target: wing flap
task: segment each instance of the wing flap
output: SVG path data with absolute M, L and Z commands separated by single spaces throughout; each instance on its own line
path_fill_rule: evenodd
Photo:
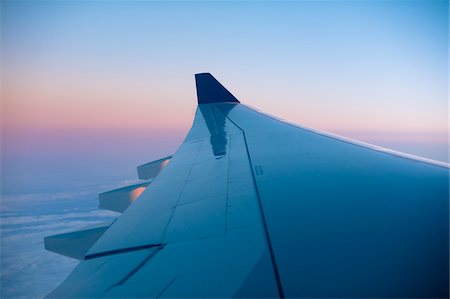
M 113 211 L 117 212 L 122 213 L 144 192 L 150 183 L 149 181 L 145 183 L 137 184 L 124 187 L 106 192 L 99 194 L 99 208 Z
M 98 239 L 102 236 L 104 232 L 108 229 L 112 222 L 108 222 L 98 226 L 82 230 L 61 234 L 44 237 L 44 241 L 45 249 L 65 256 L 77 259 L 82 260 L 84 259 L 87 252 Z
M 152 179 L 156 177 L 160 172 L 169 162 L 172 156 L 168 156 L 139 166 L 138 165 L 137 170 L 139 179 L 147 180 L 148 179 Z

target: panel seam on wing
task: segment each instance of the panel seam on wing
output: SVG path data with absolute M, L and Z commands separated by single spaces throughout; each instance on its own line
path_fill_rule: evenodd
M 275 256 L 271 242 L 267 224 L 259 192 L 254 171 L 254 167 L 249 153 L 247 141 L 245 131 L 240 127 L 231 119 L 230 119 L 226 113 L 224 113 L 220 107 L 216 106 L 223 115 L 242 132 L 243 137 L 245 145 L 247 156 L 250 166 L 251 172 L 256 194 L 258 200 L 258 204 L 263 225 L 263 229 L 266 237 L 266 240 L 272 263 L 275 278 L 280 298 L 285 298 L 282 285 L 280 276 L 275 258 Z
M 113 250 L 105 251 L 97 253 L 86 255 L 84 259 L 87 260 L 106 256 L 124 253 L 128 253 L 129 252 L 142 250 L 151 248 L 163 246 L 163 244 L 147 244 L 149 245 L 145 245 L 130 247 L 117 249 Z

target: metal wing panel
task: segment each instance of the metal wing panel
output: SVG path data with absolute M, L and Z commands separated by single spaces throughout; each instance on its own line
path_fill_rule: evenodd
M 152 183 L 152 187 L 143 192 L 138 200 L 126 210 L 123 214 L 91 249 L 88 254 L 96 254 L 109 251 L 155 244 L 161 244 L 163 240 L 165 230 L 170 220 L 179 197 L 189 176 L 190 170 L 195 161 L 201 146 L 201 142 L 183 144 L 174 156 L 171 161 L 161 172 Z
M 385 153 L 324 136 L 280 122 L 240 105 L 228 112 L 228 118 L 244 131 L 263 211 L 271 240 L 283 290 L 287 297 L 448 297 L 449 188 L 449 169 Z M 225 109 L 229 106 L 224 104 L 218 107 Z
M 259 211 L 255 187 L 242 132 L 227 119 L 224 113 L 213 104 L 199 106 L 192 129 L 183 144 L 168 164 L 154 180 L 151 186 L 123 214 L 91 249 L 86 261 L 81 262 L 75 271 L 51 296 L 60 297 L 233 297 L 236 293 L 246 297 L 258 297 L 263 289 L 266 297 L 277 297 L 279 294 Z M 117 271 L 107 266 L 99 266 L 99 261 L 119 267 Z M 104 281 L 95 285 L 85 279 Z M 135 261 L 128 262 L 128 257 L 136 257 Z M 111 276 L 110 271 L 120 272 Z
M 148 249 L 100 257 L 80 262 L 80 263 L 60 286 L 47 295 L 47 298 L 99 298 L 103 297 L 105 293 L 112 288 L 122 285 L 123 281 L 148 258 L 153 256 L 158 250 L 157 247 Z M 127 297 L 134 297 L 130 295 Z

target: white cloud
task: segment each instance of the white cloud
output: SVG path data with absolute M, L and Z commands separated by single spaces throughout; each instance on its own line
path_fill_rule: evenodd
M 0 296 L 2 298 L 37 298 L 42 297 L 59 285 L 76 265 L 78 261 L 49 252 L 45 251 L 43 243 L 43 237 L 78 230 L 118 217 L 120 214 L 105 210 L 96 210 L 97 203 L 94 199 L 99 193 L 138 182 L 134 180 L 128 180 L 106 186 L 96 186 L 91 189 L 96 192 L 87 192 L 83 191 L 75 192 L 36 193 L 0 196 L 0 201 L 1 265 L 0 278 L 2 286 Z
M 39 215 L 31 216 L 24 216 L 2 217 L 1 220 L 1 225 L 11 225 L 26 224 L 43 222 L 54 221 L 59 221 L 74 218 L 78 219 L 82 218 L 103 217 L 110 217 L 117 216 L 117 213 L 105 210 L 92 210 L 90 211 L 82 211 L 74 213 L 56 214 Z

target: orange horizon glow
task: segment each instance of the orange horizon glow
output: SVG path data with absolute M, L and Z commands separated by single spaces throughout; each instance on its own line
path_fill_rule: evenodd
M 151 90 L 121 82 L 119 88 L 115 81 L 98 83 L 92 78 L 81 83 L 79 79 L 72 82 L 68 79 L 55 85 L 49 78 L 38 78 L 28 81 L 26 75 L 19 78 L 8 78 L 3 87 L 3 98 L 2 125 L 5 132 L 24 131 L 51 131 L 66 130 L 70 131 L 85 130 L 92 131 L 117 130 L 130 131 L 135 130 L 168 131 L 188 129 L 192 123 L 196 106 L 195 90 L 182 88 L 169 90 L 155 89 Z M 344 100 L 335 99 L 334 104 L 328 110 L 311 95 L 310 99 L 295 104 L 289 98 L 284 102 L 279 100 L 275 102 L 265 98 L 260 102 L 251 100 L 251 105 L 278 117 L 306 126 L 332 132 L 352 131 L 369 132 L 401 132 L 410 133 L 419 132 L 423 135 L 429 132 L 433 134 L 447 132 L 447 122 L 445 118 L 433 117 L 406 111 L 403 115 L 392 115 L 381 107 L 363 112 L 360 107 L 337 111 L 336 105 Z M 255 90 L 256 97 L 260 91 Z

